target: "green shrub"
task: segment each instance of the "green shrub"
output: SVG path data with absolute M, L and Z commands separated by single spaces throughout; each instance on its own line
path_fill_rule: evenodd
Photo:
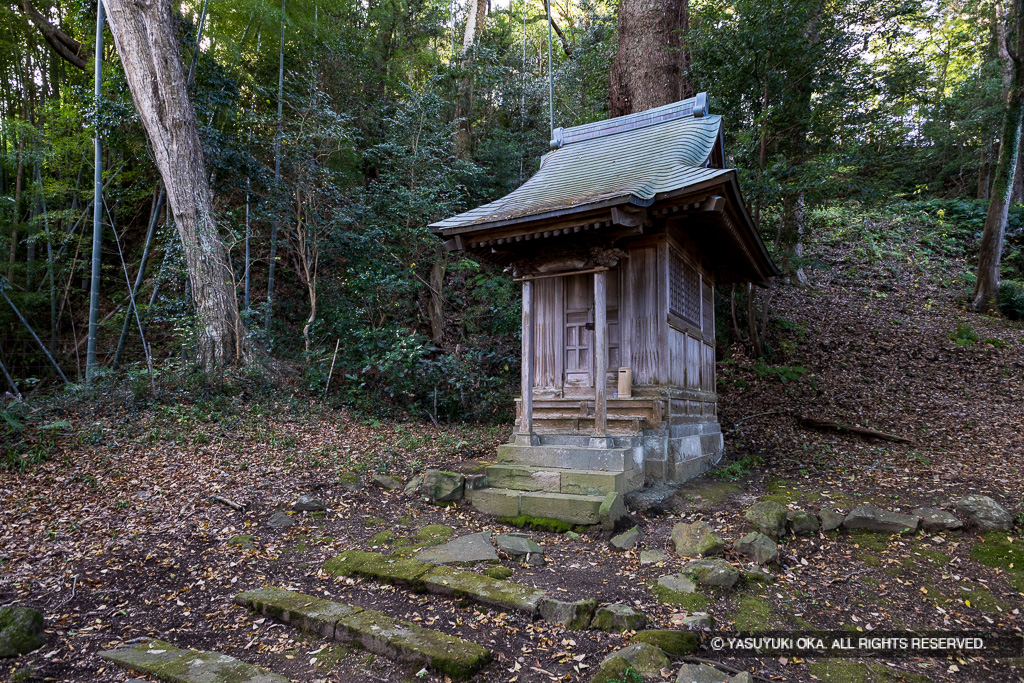
M 962 347 L 974 344 L 979 340 L 979 336 L 975 330 L 969 325 L 959 321 L 955 330 L 949 333 L 949 339 L 954 342 L 957 347 Z
M 1003 280 L 1000 285 L 999 292 L 999 309 L 1006 317 L 1015 320 L 1024 320 L 1024 281 L 1014 280 Z

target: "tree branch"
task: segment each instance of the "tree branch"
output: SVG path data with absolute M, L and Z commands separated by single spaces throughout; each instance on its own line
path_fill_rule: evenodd
M 52 24 L 27 0 L 20 0 L 21 8 L 32 24 L 38 28 L 47 44 L 62 58 L 83 71 L 87 70 L 88 62 L 91 57 L 91 51 Z

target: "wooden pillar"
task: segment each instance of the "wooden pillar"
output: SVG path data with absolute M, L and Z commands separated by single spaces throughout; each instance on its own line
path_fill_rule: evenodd
M 522 338 L 521 381 L 521 418 L 519 434 L 525 438 L 517 441 L 532 441 L 532 405 L 534 377 L 533 358 L 534 354 L 533 345 L 533 289 L 531 281 L 527 279 L 523 281 L 522 292 L 522 327 L 521 334 Z
M 608 362 L 607 343 L 607 328 L 606 277 L 607 271 L 599 271 L 594 273 L 595 336 L 594 347 L 595 351 L 594 374 L 595 398 L 595 420 L 594 437 L 601 438 L 605 437 L 607 433 L 606 379 Z

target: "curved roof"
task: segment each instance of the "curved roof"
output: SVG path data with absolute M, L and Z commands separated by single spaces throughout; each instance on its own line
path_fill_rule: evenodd
M 673 191 L 726 174 L 731 171 L 706 167 L 721 133 L 722 116 L 695 116 L 689 111 L 683 116 L 674 111 L 662 114 L 680 116 L 667 121 L 651 114 L 683 103 L 643 112 L 645 119 L 623 122 L 625 130 L 608 132 L 607 125 L 617 119 L 556 131 L 556 141 L 560 137 L 566 141 L 563 147 L 544 155 L 538 172 L 519 188 L 502 198 L 430 225 L 436 230 L 482 226 L 497 222 L 580 208 L 585 205 L 617 199 L 639 206 L 650 206 L 659 194 Z

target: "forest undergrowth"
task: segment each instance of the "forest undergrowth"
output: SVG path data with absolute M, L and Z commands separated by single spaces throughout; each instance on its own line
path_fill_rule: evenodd
M 751 359 L 740 340 L 720 347 L 718 386 L 727 453 L 721 468 L 682 487 L 669 514 L 636 518 L 646 536 L 638 548 L 617 554 L 597 535 L 534 534 L 547 551 L 547 566 L 530 568 L 504 559 L 512 580 L 560 592 L 562 596 L 634 604 L 658 627 L 671 627 L 680 612 L 708 611 L 722 630 L 868 630 L 905 629 L 1021 631 L 1024 583 L 1022 533 L 953 532 L 913 536 L 833 533 L 784 540 L 775 582 L 707 595 L 691 606 L 658 603 L 648 583 L 681 567 L 679 558 L 641 565 L 640 549 L 671 549 L 668 534 L 675 522 L 703 519 L 731 541 L 746 533 L 743 512 L 764 496 L 794 508 L 848 510 L 862 503 L 904 512 L 923 505 L 946 508 L 963 493 L 985 493 L 1019 514 L 1024 486 L 1024 329 L 1021 322 L 969 313 L 966 306 L 977 228 L 950 204 L 820 208 L 811 213 L 814 237 L 805 250 L 806 287 L 781 282 L 759 296 L 770 299 L 765 358 Z M 299 388 L 256 389 L 254 381 L 227 381 L 186 387 L 157 401 L 136 401 L 130 390 L 88 400 L 52 397 L 32 415 L 10 415 L 0 476 L 0 604 L 20 602 L 45 612 L 50 642 L 33 654 L 0 665 L 0 679 L 114 681 L 131 677 L 99 660 L 97 651 L 133 637 L 152 636 L 200 649 L 216 649 L 301 681 L 415 680 L 418 672 L 364 652 L 330 644 L 254 617 L 230 602 L 236 592 L 265 585 L 284 586 L 376 609 L 478 642 L 495 654 L 479 681 L 588 680 L 602 658 L 627 638 L 594 631 L 570 631 L 470 604 L 363 582 L 340 582 L 319 570 L 323 561 L 349 548 L 400 552 L 402 538 L 415 541 L 428 525 L 445 525 L 455 534 L 510 530 L 466 505 L 438 509 L 410 496 L 369 486 L 376 472 L 405 479 L 429 466 L 470 471 L 491 460 L 511 428 L 363 416 L 325 404 Z M 791 658 L 722 659 L 734 667 L 783 681 L 1017 681 L 1019 662 L 973 659 L 816 660 Z M 909 445 L 803 428 L 800 418 L 819 418 L 876 429 L 913 440 Z M 271 530 L 265 520 L 306 492 L 328 503 L 325 516 L 295 515 L 295 526 Z M 718 312 L 720 334 L 731 326 L 727 302 Z M 239 511 L 210 499 L 214 495 L 246 506 Z

